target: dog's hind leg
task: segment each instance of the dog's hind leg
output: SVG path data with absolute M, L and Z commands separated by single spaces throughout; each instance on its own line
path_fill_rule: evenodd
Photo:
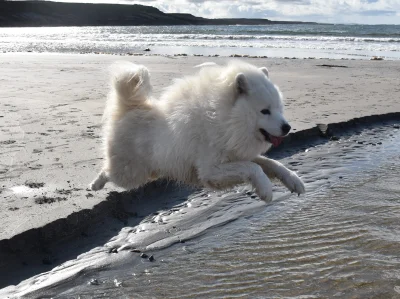
M 92 182 L 89 186 L 91 190 L 95 191 L 103 189 L 103 188 L 105 185 L 109 180 L 109 178 L 104 170 L 102 170 L 98 175 L 96 179 L 92 181 Z

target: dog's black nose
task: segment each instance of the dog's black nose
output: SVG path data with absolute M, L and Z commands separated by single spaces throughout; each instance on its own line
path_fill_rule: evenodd
M 283 135 L 284 135 L 288 134 L 291 128 L 292 127 L 288 124 L 286 123 L 284 124 L 283 124 L 281 128 Z

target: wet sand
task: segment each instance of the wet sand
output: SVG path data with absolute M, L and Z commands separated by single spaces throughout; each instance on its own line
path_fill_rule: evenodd
M 70 55 L 2 54 L 0 58 L 1 71 L 0 112 L 0 141 L 1 145 L 0 184 L 1 207 L 0 212 L 0 249 L 8 257 L 11 252 L 27 252 L 40 248 L 43 252 L 40 260 L 29 265 L 25 278 L 52 268 L 76 254 L 76 248 L 63 256 L 46 253 L 46 245 L 70 236 L 84 236 L 80 253 L 97 245 L 102 245 L 117 231 L 124 227 L 131 214 L 120 215 L 109 192 L 116 189 L 111 186 L 100 192 L 87 191 L 86 187 L 99 169 L 101 161 L 100 122 L 108 86 L 107 67 L 120 57 L 104 55 Z M 295 132 L 306 130 L 320 123 L 330 123 L 344 121 L 357 117 L 400 111 L 398 77 L 400 62 L 384 61 L 249 59 L 253 64 L 269 67 L 272 80 L 279 85 L 286 98 L 286 114 Z M 169 84 L 173 78 L 192 73 L 193 66 L 207 61 L 224 62 L 227 58 L 187 57 L 142 57 L 123 57 L 123 59 L 149 66 L 156 94 Z M 86 229 L 86 224 L 104 220 L 105 215 L 118 220 L 119 224 L 114 223 L 108 231 L 102 233 L 102 238 L 90 239 L 91 232 Z M 22 255 L 15 255 L 16 263 L 30 263 L 19 259 Z M 179 200 L 186 200 L 188 196 L 178 195 Z M 153 242 L 164 240 L 163 236 L 158 236 Z M 165 204 L 172 207 L 175 201 L 169 201 Z M 153 203 L 153 207 L 156 212 L 158 203 Z M 230 219 L 220 219 L 223 224 Z M 19 283 L 11 278 L 10 283 Z
M 53 268 L 0 291 L 0 296 L 8 298 L 40 298 L 44 296 L 58 298 L 82 297 L 87 298 L 121 298 L 132 295 L 146 298 L 224 298 L 229 295 L 273 298 L 283 296 L 313 296 L 317 294 L 323 298 L 329 298 L 336 294 L 346 297 L 365 295 L 396 296 L 399 290 L 400 280 L 396 278 L 398 238 L 399 216 L 398 187 L 395 183 L 399 173 L 399 119 L 342 130 L 335 140 L 320 138 L 306 144 L 293 146 L 292 153 L 284 158 L 285 152 L 271 155 L 299 173 L 305 181 L 308 191 L 305 196 L 292 195 L 280 185 L 275 188 L 275 200 L 268 206 L 243 187 L 221 193 L 161 187 L 144 189 L 142 199 L 126 197 L 124 212 L 131 214 L 117 226 L 116 220 L 104 223 L 88 233 L 83 242 L 81 238 L 45 249 L 55 260 Z M 81 253 L 64 263 L 59 259 L 67 252 L 72 250 Z M 26 269 L 30 269 L 38 257 L 25 256 Z M 109 239 L 99 240 L 108 230 Z M 15 269 L 8 269 L 8 280 Z M 94 240 L 91 247 L 85 244 Z
M 208 223 L 204 215 L 210 220 L 216 220 L 220 215 L 240 211 L 240 207 L 258 201 L 241 193 L 219 199 L 212 194 L 204 198 L 191 198 L 176 205 L 174 209 L 160 209 L 158 215 L 151 214 L 137 226 L 128 225 L 100 250 L 89 252 L 70 262 L 69 268 L 65 265 L 23 283 L 16 288 L 18 292 L 36 288 L 28 283 L 40 280 L 39 286 L 70 271 L 72 267 L 81 266 L 92 259 L 113 260 L 99 271 L 85 269 L 71 280 L 55 284 L 51 289 L 39 288 L 38 292 L 28 293 L 35 298 L 45 294 L 57 298 L 123 298 L 130 295 L 139 298 L 267 298 L 294 297 L 317 298 L 397 298 L 400 293 L 400 279 L 398 275 L 398 237 L 400 209 L 398 178 L 400 167 L 400 130 L 395 128 L 392 121 L 384 125 L 362 126 L 337 136 L 340 140 L 310 143 L 306 151 L 299 151 L 281 160 L 285 164 L 297 170 L 306 182 L 308 191 L 306 196 L 284 195 L 282 188 L 274 190 L 280 194 L 271 205 L 263 205 L 221 228 L 214 228 L 198 238 L 188 240 L 161 250 L 148 249 L 144 253 L 155 258 L 152 262 L 146 258 L 140 258 L 140 253 L 124 248 L 122 244 L 133 244 L 144 236 L 150 239 L 156 234 L 155 226 L 170 229 L 170 223 L 183 233 L 191 216 L 183 213 L 190 211 L 198 218 L 190 221 L 200 224 Z M 204 206 L 198 205 L 200 199 Z
M 304 197 L 293 196 L 277 201 L 270 205 L 219 229 L 212 231 L 201 237 L 156 253 L 157 262 L 132 266 L 128 259 L 127 264 L 101 273 L 94 273 L 80 279 L 82 283 L 71 287 L 61 294 L 66 297 L 79 295 L 112 297 L 113 295 L 134 294 L 143 298 L 320 298 L 400 298 L 399 258 L 400 200 L 400 188 L 398 181 L 400 170 L 400 130 L 379 126 L 372 129 L 360 128 L 340 137 L 340 141 L 333 141 L 309 147 L 307 152 L 301 151 L 280 161 L 298 170 L 307 182 L 308 192 Z M 83 282 L 97 278 L 102 283 L 94 288 Z M 117 289 L 111 278 L 117 278 L 123 287 Z

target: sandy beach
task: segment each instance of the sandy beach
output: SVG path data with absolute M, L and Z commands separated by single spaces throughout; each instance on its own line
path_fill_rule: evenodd
M 146 65 L 151 71 L 155 94 L 159 94 L 174 78 L 193 73 L 193 66 L 208 61 L 223 62 L 229 58 L 191 57 L 118 57 L 107 55 L 56 55 L 34 54 L 4 54 L 0 56 L 1 108 L 1 191 L 3 199 L 1 203 L 1 223 L 0 240 L 8 239 L 32 228 L 40 227 L 57 219 L 63 218 L 78 210 L 89 209 L 103 200 L 107 191 L 94 193 L 86 190 L 88 184 L 99 169 L 101 160 L 101 118 L 108 90 L 108 67 L 116 60 L 126 60 Z M 294 132 L 310 128 L 320 123 L 326 124 L 348 120 L 357 117 L 400 111 L 400 89 L 398 82 L 400 62 L 386 61 L 248 59 L 252 63 L 269 68 L 272 80 L 279 86 L 285 97 L 285 112 Z M 29 182 L 40 184 L 30 189 Z M 338 65 L 344 67 L 331 67 L 322 65 Z
M 0 254 L 11 260 L 12 253 L 29 252 L 40 247 L 41 243 L 52 243 L 80 233 L 82 226 L 102 220 L 103 214 L 91 213 L 93 208 L 102 204 L 110 209 L 110 191 L 121 191 L 110 185 L 100 192 L 88 191 L 87 186 L 101 166 L 101 118 L 108 90 L 108 68 L 114 61 L 125 60 L 146 65 L 150 70 L 155 93 L 159 94 L 174 78 L 193 73 L 193 66 L 208 61 L 222 63 L 231 58 L 203 57 L 118 56 L 109 55 L 49 54 L 23 54 L 8 53 L 0 55 L 0 158 Z M 269 70 L 271 79 L 279 86 L 285 97 L 285 111 L 294 133 L 312 128 L 319 124 L 328 124 L 346 121 L 359 117 L 400 112 L 400 87 L 398 83 L 400 71 L 400 61 L 336 60 L 308 59 L 256 59 L 242 58 L 258 66 L 266 66 Z M 46 270 L 57 265 L 50 262 Z M 32 274 L 40 272 L 36 269 Z

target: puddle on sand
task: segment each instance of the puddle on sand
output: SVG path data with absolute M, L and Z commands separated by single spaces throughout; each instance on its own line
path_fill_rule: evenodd
M 258 206 L 258 212 L 237 214 L 236 207 L 254 199 L 237 197 L 232 194 L 221 202 L 216 201 L 212 210 L 205 208 L 196 210 L 202 201 L 192 200 L 192 207 L 186 206 L 181 217 L 189 212 L 191 221 L 179 223 L 177 218 L 170 220 L 173 227 L 177 222 L 182 234 L 189 228 L 202 227 L 201 231 L 211 228 L 205 236 L 159 250 L 150 242 L 147 246 L 153 246 L 154 262 L 140 258 L 138 254 L 123 250 L 124 246 L 137 240 L 127 231 L 144 229 L 151 232 L 150 225 L 166 226 L 152 222 L 156 218 L 166 222 L 171 215 L 156 214 L 149 223 L 123 229 L 109 244 L 113 244 L 122 250 L 112 255 L 119 258 L 107 263 L 107 267 L 98 270 L 99 262 L 97 252 L 104 253 L 101 248 L 94 249 L 92 253 L 62 265 L 46 275 L 40 275 L 7 290 L 7 295 L 27 294 L 37 288 L 34 298 L 45 294 L 57 298 L 162 298 L 270 298 L 303 296 L 309 298 L 379 297 L 386 298 L 396 297 L 400 288 L 400 257 L 398 250 L 400 243 L 400 186 L 398 182 L 400 171 L 400 131 L 387 127 L 380 127 L 375 129 L 360 131 L 358 135 L 344 137 L 338 142 L 331 142 L 310 148 L 306 151 L 283 159 L 284 164 L 297 169 L 306 182 L 308 192 L 306 196 L 288 196 L 281 188 L 277 188 L 278 199 L 268 206 Z M 207 221 L 214 221 L 219 217 L 224 217 L 225 213 L 233 213 L 232 219 L 239 219 L 218 229 L 206 225 Z M 58 270 L 76 267 L 82 274 L 70 280 Z M 142 235 L 141 242 L 154 236 L 154 232 Z M 53 288 L 47 289 L 39 286 L 47 281 Z M 94 278 L 99 284 L 87 284 Z
M 294 198 L 282 203 L 274 209 L 267 209 L 247 219 L 241 219 L 207 236 L 170 249 L 162 255 L 162 260 L 155 266 L 147 265 L 140 269 L 123 269 L 127 275 L 123 276 L 117 271 L 112 275 L 118 275 L 124 286 L 124 291 L 109 287 L 108 277 L 101 275 L 105 285 L 96 290 L 87 288 L 72 291 L 71 294 L 93 295 L 102 292 L 106 295 L 118 294 L 122 297 L 126 294 L 135 294 L 139 298 L 400 298 L 400 187 L 398 179 L 400 172 L 400 160 L 398 156 L 379 165 L 374 169 L 365 168 L 362 173 L 349 176 L 326 189 L 322 189 L 301 201 Z

